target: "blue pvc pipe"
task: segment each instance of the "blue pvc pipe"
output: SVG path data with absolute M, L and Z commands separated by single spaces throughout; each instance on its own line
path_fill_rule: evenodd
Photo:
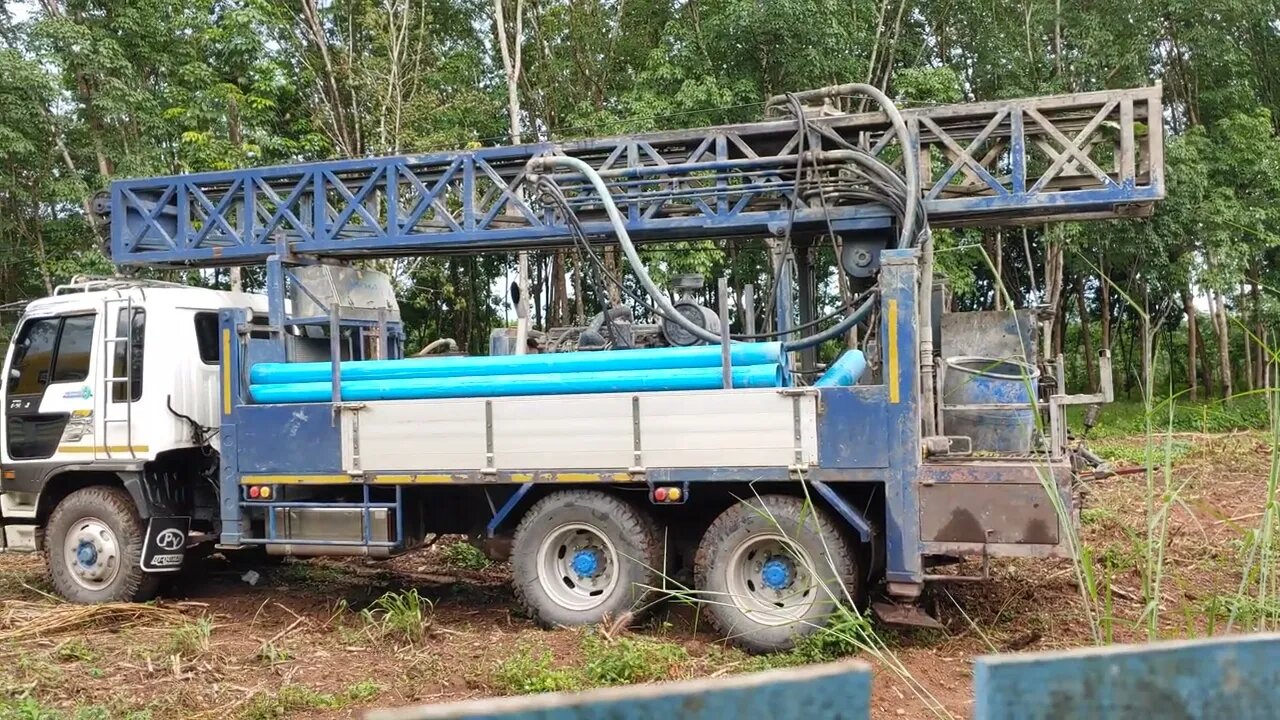
M 421 358 L 394 360 L 349 361 L 341 363 L 342 380 L 378 380 L 436 378 L 493 375 L 509 375 L 674 369 L 720 367 L 722 351 L 718 345 L 703 346 L 606 351 L 590 351 L 504 356 Z M 258 363 L 250 369 L 250 383 L 255 384 L 276 384 L 330 381 L 332 368 L 329 362 L 303 363 Z M 731 346 L 731 363 L 734 367 L 779 364 L 782 358 L 781 343 L 736 343 Z
M 857 382 L 866 367 L 865 355 L 860 351 L 851 348 L 833 364 L 828 369 L 815 383 L 816 387 L 852 386 Z
M 660 371 L 645 370 L 473 376 L 445 378 L 419 378 L 380 380 L 342 380 L 342 399 L 348 401 L 477 397 L 716 389 L 723 386 L 720 367 L 664 369 Z M 260 403 L 324 402 L 332 399 L 332 386 L 329 381 L 295 383 L 250 385 L 250 392 L 254 401 Z M 733 367 L 733 388 L 766 388 L 781 387 L 785 380 L 782 367 L 777 363 Z

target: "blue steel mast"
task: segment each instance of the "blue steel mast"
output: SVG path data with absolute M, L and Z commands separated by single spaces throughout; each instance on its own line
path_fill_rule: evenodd
M 802 142 L 816 168 L 838 174 L 835 162 L 823 166 L 823 153 L 852 145 L 899 166 L 904 155 L 883 112 L 852 114 L 821 114 L 801 123 L 793 119 L 565 142 L 549 142 L 420 155 L 355 159 L 117 181 L 102 209 L 111 215 L 111 257 L 120 266 L 205 267 L 261 263 L 287 245 L 288 253 L 334 257 L 366 257 L 524 249 L 569 245 L 574 241 L 564 218 L 529 201 L 533 193 L 530 159 L 564 154 L 584 161 L 604 178 L 623 215 L 628 231 L 637 242 L 702 237 L 749 237 L 780 233 L 790 223 L 796 232 L 883 230 L 894 222 L 883 205 L 849 196 L 831 198 L 796 179 L 797 149 Z M 1160 87 L 1144 88 L 903 110 L 913 147 L 904 156 L 920 158 L 923 204 L 934 227 L 1141 215 L 1164 195 Z M 581 176 L 560 173 L 556 177 L 588 234 L 608 238 L 612 233 L 598 196 Z

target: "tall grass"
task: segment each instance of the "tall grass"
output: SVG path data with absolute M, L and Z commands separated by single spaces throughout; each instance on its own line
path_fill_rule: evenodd
M 828 588 L 837 588 L 835 596 L 828 598 L 834 601 L 834 610 L 826 616 L 799 622 L 809 634 L 799 643 L 793 653 L 801 655 L 800 662 L 815 662 L 855 653 L 866 656 L 904 683 L 912 694 L 922 703 L 933 717 L 954 720 L 954 716 L 920 679 L 914 675 L 876 628 L 870 617 L 861 611 L 851 589 L 845 585 L 840 572 L 832 563 L 831 542 L 818 520 L 807 477 L 797 470 L 797 480 L 804 493 L 805 504 L 800 522 L 802 528 L 814 530 L 821 539 L 824 551 L 822 560 L 814 561 L 798 554 L 794 559 L 803 563 L 804 571 Z M 648 588 L 660 593 L 663 599 L 671 599 L 697 607 L 704 605 L 732 605 L 734 596 L 687 588 L 673 578 L 663 577 L 663 588 Z M 758 509 L 767 518 L 774 529 L 788 541 L 793 541 L 780 521 L 770 513 L 766 505 L 761 504 Z M 819 567 L 813 563 L 824 561 L 826 567 Z
M 1280 419 L 1280 379 L 1274 374 L 1263 373 L 1270 381 L 1270 385 L 1243 395 L 1260 395 L 1265 399 L 1269 418 L 1269 465 L 1267 483 L 1257 527 L 1244 530 L 1243 545 L 1246 550 L 1241 572 L 1241 580 L 1228 618 L 1227 631 L 1231 631 L 1239 620 L 1248 629 L 1260 631 L 1280 628 L 1280 574 L 1276 567 L 1280 562 L 1280 539 L 1276 536 L 1280 523 Z M 1251 340 L 1263 348 L 1272 366 L 1280 371 L 1280 349 L 1268 345 L 1245 327 L 1241 325 Z M 1246 618 L 1240 616 L 1243 607 L 1257 609 Z
M 1124 623 L 1131 623 L 1130 630 L 1153 640 L 1161 637 L 1172 517 L 1180 510 L 1196 518 L 1186 499 L 1191 478 L 1174 472 L 1174 462 L 1186 449 L 1185 441 L 1175 440 L 1175 433 L 1229 430 L 1257 425 L 1257 415 L 1265 414 L 1270 456 L 1269 476 L 1256 527 L 1241 530 L 1243 551 L 1240 585 L 1233 596 L 1212 598 L 1205 612 L 1209 634 L 1220 628 L 1214 618 L 1225 611 L 1228 631 L 1234 626 L 1257 630 L 1280 628 L 1280 463 L 1280 391 L 1273 376 L 1270 387 L 1239 395 L 1245 403 L 1191 405 L 1169 387 L 1158 399 L 1153 382 L 1159 336 L 1148 310 L 1099 272 L 1121 300 L 1129 304 L 1143 321 L 1146 377 L 1136 378 L 1142 402 L 1125 417 L 1124 435 L 1141 439 L 1142 488 L 1142 529 L 1134 534 L 1133 568 L 1141 582 L 1141 610 L 1136 618 L 1119 619 L 1114 603 L 1115 581 L 1126 568 L 1117 566 L 1084 541 L 1069 495 L 1075 490 L 1059 486 L 1052 470 L 1061 459 L 1045 454 L 1034 460 L 1040 482 L 1058 519 L 1061 542 L 1069 554 L 1080 599 L 1079 611 L 1095 645 L 1111 643 Z M 953 716 L 911 671 L 867 617 L 860 612 L 849 588 L 842 585 L 835 613 L 806 624 L 812 632 L 796 651 L 805 661 L 828 659 L 833 652 L 860 652 L 902 681 L 936 718 Z M 686 588 L 666 577 L 660 590 L 667 596 L 694 605 L 728 604 L 732 599 Z M 952 597 L 952 603 L 994 653 L 996 647 L 976 621 Z M 806 568 L 813 577 L 839 578 L 836 567 Z M 798 477 L 812 516 L 813 501 L 807 479 Z M 996 284 L 1012 314 L 1015 306 L 1002 282 Z M 1037 412 L 1036 424 L 1043 438 L 1050 434 Z M 1280 368 L 1280 352 L 1267 348 L 1273 362 Z M 1198 629 L 1196 622 L 1186 622 L 1183 627 Z M 823 536 L 824 547 L 829 551 L 828 537 Z M 1119 423 L 1110 433 L 1119 435 Z
M 1097 268 L 1092 269 L 1141 318 L 1146 376 L 1135 378 L 1142 400 L 1136 411 L 1109 430 L 1113 434 L 1138 435 L 1142 440 L 1141 462 L 1144 472 L 1143 524 L 1135 569 L 1140 575 L 1142 608 L 1133 628 L 1152 640 L 1160 638 L 1171 518 L 1179 508 L 1194 520 L 1195 514 L 1185 500 L 1190 477 L 1179 478 L 1173 468 L 1175 458 L 1182 452 L 1182 444 L 1174 440 L 1175 431 L 1206 432 L 1256 427 L 1265 416 L 1271 460 L 1268 480 L 1257 527 L 1242 530 L 1242 544 L 1245 549 L 1239 587 L 1234 597 L 1221 598 L 1220 606 L 1230 608 L 1227 631 L 1237 624 L 1258 630 L 1280 626 L 1280 570 L 1280 543 L 1277 538 L 1280 516 L 1277 493 L 1280 482 L 1280 396 L 1273 376 L 1269 387 L 1237 395 L 1219 403 L 1191 404 L 1183 402 L 1182 394 L 1168 387 L 1158 400 L 1153 379 L 1160 338 L 1146 306 L 1136 301 Z M 1047 457 L 1038 476 L 1059 520 L 1064 544 L 1069 550 L 1082 603 L 1080 612 L 1096 644 L 1112 642 L 1116 620 L 1112 597 L 1113 568 L 1105 564 L 1099 573 L 1098 554 L 1082 541 L 1079 528 L 1052 475 Z M 995 284 L 1016 324 L 1015 306 L 1003 282 Z M 1280 355 L 1250 332 L 1250 339 L 1265 348 L 1273 364 L 1280 363 Z M 999 277 L 991 258 L 981 249 L 993 277 Z M 1046 434 L 1037 412 L 1038 430 Z

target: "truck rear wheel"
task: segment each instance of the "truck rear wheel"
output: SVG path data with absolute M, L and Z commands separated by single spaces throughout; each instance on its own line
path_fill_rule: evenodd
M 153 597 L 159 586 L 159 576 L 142 572 L 141 565 L 145 527 L 126 491 L 118 487 L 95 486 L 72 492 L 56 506 L 47 522 L 44 542 L 46 563 L 53 584 L 58 593 L 71 602 L 86 604 L 141 601 Z
M 653 520 L 637 507 L 599 490 L 556 491 L 531 506 L 516 530 L 511 560 L 514 588 L 518 600 L 537 623 L 545 627 L 586 625 L 641 609 L 650 589 L 657 586 L 662 557 L 660 538 Z
M 823 628 L 841 604 L 858 597 L 856 557 L 846 538 L 826 512 L 794 496 L 768 495 L 736 503 L 716 518 L 701 539 L 695 560 L 695 588 L 708 599 L 705 610 L 712 624 L 734 644 L 750 652 L 769 652 L 790 649 L 798 638 Z

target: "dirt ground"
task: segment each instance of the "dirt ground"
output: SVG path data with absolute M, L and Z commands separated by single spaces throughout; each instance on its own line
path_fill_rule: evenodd
M 237 566 L 215 557 L 189 570 L 155 605 L 84 608 L 55 602 L 37 557 L 0 554 L 0 719 L 201 718 L 358 718 L 366 708 L 440 702 L 542 690 L 720 675 L 832 658 L 831 647 L 758 659 L 731 649 L 707 630 L 693 607 L 667 603 L 636 629 L 542 631 L 517 613 L 504 565 L 479 567 L 482 560 L 445 540 L 428 550 L 382 563 L 316 560 L 268 566 Z M 985 653 L 1054 649 L 1092 644 L 1096 633 L 1116 642 L 1144 640 L 1149 634 L 1143 578 L 1154 564 L 1161 567 L 1155 627 L 1162 638 L 1222 632 L 1234 611 L 1237 629 L 1277 609 L 1237 594 L 1251 535 L 1264 507 L 1270 456 L 1268 441 L 1259 435 L 1176 436 L 1154 450 L 1175 458 L 1171 472 L 1153 474 L 1154 495 L 1143 474 L 1092 481 L 1083 514 L 1082 537 L 1098 591 L 1096 600 L 1084 601 L 1073 564 L 1066 561 L 995 561 L 989 581 L 931 585 L 930 601 L 947 630 L 901 632 L 875 628 L 887 649 L 942 710 L 932 710 L 904 678 L 867 652 L 858 654 L 875 665 L 874 718 L 969 716 L 971 660 Z M 1148 497 L 1169 498 L 1165 543 L 1147 541 Z M 1143 442 L 1110 441 L 1099 448 L 1123 465 L 1142 458 Z M 371 604 L 390 591 L 402 602 L 396 606 Z

